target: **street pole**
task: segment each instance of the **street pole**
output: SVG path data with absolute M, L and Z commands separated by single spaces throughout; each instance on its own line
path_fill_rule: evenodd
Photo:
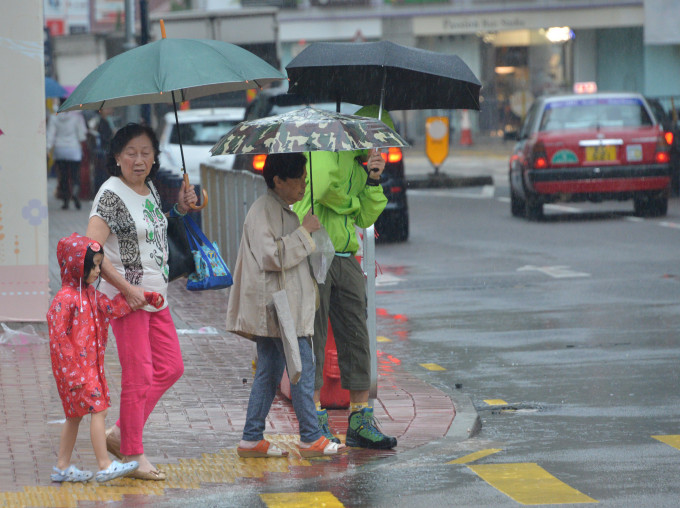
M 123 46 L 126 52 L 127 51 L 137 46 L 135 38 L 135 0 L 125 0 L 125 42 Z M 127 123 L 139 121 L 139 106 L 128 106 L 126 109 L 126 115 Z
M 140 40 L 140 45 L 144 45 L 148 43 L 150 38 L 149 33 L 148 0 L 139 0 L 140 20 L 141 29 Z M 143 122 L 147 125 L 151 126 L 151 108 L 149 104 L 145 104 L 141 106 L 141 117 Z
M 134 36 L 135 36 L 134 26 L 135 20 L 135 0 L 126 0 L 125 5 L 125 41 L 124 46 L 125 50 L 129 50 L 137 46 Z
M 376 308 L 376 273 L 375 250 L 375 231 L 374 226 L 370 226 L 363 230 L 363 240 L 362 244 L 363 250 L 362 256 L 363 268 L 366 278 L 367 304 L 367 327 L 369 336 L 370 366 L 370 375 L 369 398 L 372 404 L 377 398 L 377 380 L 378 376 L 377 367 L 377 331 Z

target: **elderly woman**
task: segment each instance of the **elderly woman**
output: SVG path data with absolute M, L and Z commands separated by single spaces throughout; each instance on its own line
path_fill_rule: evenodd
M 107 449 L 122 461 L 137 461 L 140 468 L 128 477 L 149 480 L 165 480 L 165 474 L 150 463 L 144 454 L 143 439 L 143 428 L 150 414 L 163 394 L 182 376 L 184 368 L 178 338 L 167 304 L 168 264 L 167 220 L 161 209 L 161 200 L 152 180 L 158 169 L 159 143 L 152 129 L 138 124 L 128 124 L 117 132 L 111 141 L 107 164 L 110 177 L 98 191 L 91 210 L 86 235 L 103 245 L 107 254 L 101 268 L 103 279 L 100 290 L 111 297 L 120 291 L 135 311 L 112 324 L 122 371 L 120 411 L 120 419 L 107 433 Z M 186 188 L 182 183 L 177 201 L 169 213 L 183 215 L 197 199 L 193 186 Z M 147 290 L 160 293 L 165 299 L 166 304 L 158 310 L 145 302 L 142 286 Z

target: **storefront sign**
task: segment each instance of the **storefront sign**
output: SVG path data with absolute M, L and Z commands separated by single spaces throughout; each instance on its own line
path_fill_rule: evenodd
M 601 7 L 589 9 L 565 9 L 545 11 L 538 9 L 519 13 L 514 12 L 482 13 L 471 15 L 417 16 L 413 20 L 413 31 L 415 36 L 426 36 L 454 34 L 475 34 L 487 32 L 495 32 L 515 30 L 549 28 L 556 25 L 556 17 L 559 21 L 558 26 L 568 26 L 574 29 L 638 26 L 643 18 L 643 6 L 618 7 Z

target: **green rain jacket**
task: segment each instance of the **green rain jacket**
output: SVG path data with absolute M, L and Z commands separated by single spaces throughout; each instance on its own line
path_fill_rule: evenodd
M 355 254 L 359 247 L 354 225 L 364 228 L 372 226 L 386 206 L 387 201 L 381 185 L 366 186 L 367 173 L 363 166 L 354 158 L 360 155 L 365 155 L 366 151 L 355 151 L 353 152 L 311 152 L 314 192 L 314 212 L 328 232 L 336 252 Z M 301 222 L 310 208 L 310 171 L 308 162 L 305 194 L 303 199 L 293 205 L 293 209 L 298 215 Z

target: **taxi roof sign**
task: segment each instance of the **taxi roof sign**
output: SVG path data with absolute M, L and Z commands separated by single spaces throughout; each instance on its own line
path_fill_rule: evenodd
M 597 86 L 596 82 L 578 82 L 574 83 L 573 88 L 574 93 L 579 94 L 588 94 L 597 92 Z

